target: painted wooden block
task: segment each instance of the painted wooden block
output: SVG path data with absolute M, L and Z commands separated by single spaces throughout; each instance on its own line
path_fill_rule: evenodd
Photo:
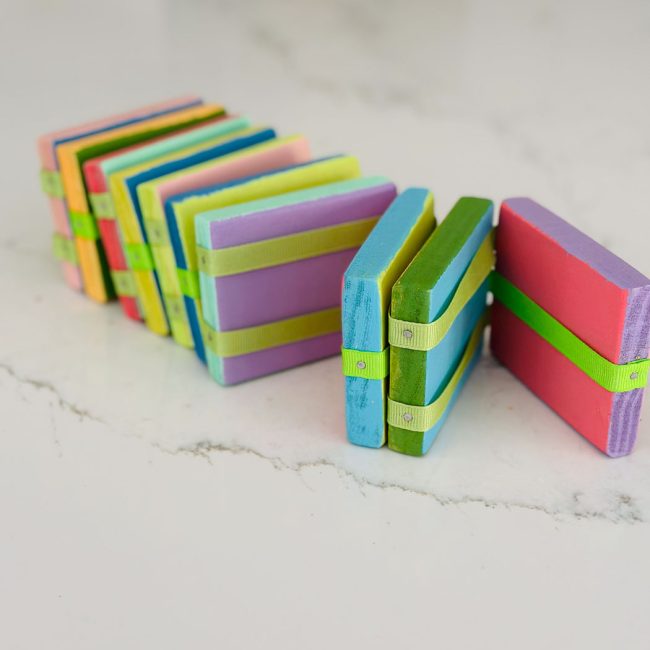
M 155 262 L 168 314 L 173 314 L 170 323 L 174 340 L 185 347 L 194 348 L 194 341 L 187 312 L 185 295 L 199 297 L 198 274 L 191 275 L 184 271 L 178 272 L 170 233 L 165 217 L 164 202 L 176 193 L 195 190 L 218 183 L 225 183 L 235 179 L 309 159 L 309 148 L 306 139 L 301 136 L 289 136 L 261 143 L 226 155 L 221 158 L 139 183 L 136 189 L 138 200 L 149 241 L 156 242 L 152 247 Z
M 179 273 L 189 275 L 199 288 L 198 269 L 196 247 L 195 218 L 199 213 L 253 200 L 358 177 L 361 172 L 357 159 L 349 156 L 339 156 L 267 171 L 263 174 L 240 179 L 224 184 L 216 185 L 170 197 L 165 203 L 165 215 Z M 199 289 L 199 293 L 185 291 L 184 299 L 196 353 L 203 362 L 207 363 L 204 341 L 205 337 Z
M 191 150 L 208 149 L 208 143 L 215 143 L 230 134 L 250 126 L 249 120 L 242 118 L 226 118 L 218 117 L 213 120 L 177 131 L 172 135 L 165 135 L 148 142 L 130 146 L 86 161 L 83 166 L 84 179 L 89 196 L 93 214 L 97 221 L 103 246 L 106 253 L 114 288 L 127 317 L 138 320 L 143 320 L 142 300 L 138 296 L 136 282 L 127 262 L 119 229 L 114 202 L 110 194 L 109 179 L 110 175 L 138 166 L 150 166 L 163 157 Z
M 345 269 L 395 195 L 395 186 L 385 178 L 376 177 L 337 182 L 287 193 L 202 213 L 196 216 L 196 241 L 208 369 L 213 378 L 223 385 L 236 384 L 340 353 L 340 286 Z
M 54 253 L 61 264 L 64 277 L 69 286 L 77 290 L 83 290 L 82 277 L 78 262 L 72 229 L 69 219 L 64 190 L 60 175 L 58 160 L 56 154 L 56 148 L 61 144 L 137 122 L 153 117 L 173 112 L 202 104 L 202 100 L 196 96 L 186 96 L 168 101 L 145 106 L 128 112 L 86 123 L 73 127 L 49 133 L 39 137 L 37 144 L 41 167 L 40 175 L 42 188 L 49 200 L 54 228 Z
M 388 392 L 388 341 L 387 322 L 392 286 L 433 231 L 436 224 L 433 207 L 433 195 L 426 189 L 410 188 L 395 198 L 359 250 L 345 273 L 343 287 L 342 310 L 343 367 L 345 378 L 346 414 L 346 428 L 349 441 L 362 446 L 377 448 L 383 446 L 386 440 L 386 400 Z
M 172 320 L 180 317 L 170 298 L 163 302 L 163 295 L 160 283 L 164 272 L 156 271 L 151 247 L 149 243 L 143 216 L 137 193 L 137 187 L 141 183 L 210 161 L 215 161 L 235 152 L 275 139 L 275 130 L 265 127 L 255 127 L 236 131 L 230 134 L 209 140 L 202 144 L 187 148 L 173 154 L 167 154 L 151 161 L 115 172 L 110 176 L 110 189 L 130 271 L 133 276 L 138 299 L 142 307 L 146 324 L 154 332 L 160 335 L 169 335 L 168 314 Z
M 631 452 L 636 437 L 643 392 L 647 379 L 650 338 L 650 280 L 555 214 L 528 198 L 512 198 L 502 204 L 496 242 L 497 253 L 491 344 L 493 354 L 531 390 L 589 441 L 609 456 L 621 456 Z
M 88 159 L 166 134 L 188 126 L 209 120 L 224 113 L 223 107 L 215 104 L 208 104 L 161 116 L 61 144 L 57 148 L 57 156 L 71 224 L 83 279 L 84 289 L 87 295 L 98 302 L 105 302 L 115 296 L 105 253 L 99 237 L 99 230 L 92 211 L 84 183 L 82 165 Z
M 465 197 L 459 200 L 412 261 L 393 287 L 389 323 L 390 365 L 390 385 L 387 409 L 388 445 L 393 450 L 412 455 L 422 455 L 430 448 L 481 353 L 489 278 L 494 262 L 492 229 L 493 203 L 485 199 Z

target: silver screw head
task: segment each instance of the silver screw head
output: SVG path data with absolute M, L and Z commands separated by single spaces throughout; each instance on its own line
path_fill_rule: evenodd
M 409 413 L 405 413 L 404 415 L 403 413 L 403 420 L 407 422 L 409 422 L 413 420 L 413 415 Z
M 362 370 L 366 368 L 366 363 L 363 361 L 358 361 L 356 364 L 357 368 L 362 369 Z
M 413 336 L 413 332 L 410 330 L 404 330 L 403 333 L 404 338 L 409 339 L 411 339 Z
M 630 374 L 630 379 L 634 380 L 638 378 L 638 372 L 634 372 Z

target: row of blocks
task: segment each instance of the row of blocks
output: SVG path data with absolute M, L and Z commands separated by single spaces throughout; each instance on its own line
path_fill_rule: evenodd
M 491 318 L 491 348 L 496 357 L 579 432 L 610 456 L 622 455 L 631 451 L 637 431 L 642 392 L 647 380 L 650 337 L 650 281 L 558 217 L 527 198 L 504 201 L 495 240 L 493 202 L 465 196 L 437 226 L 431 192 L 413 187 L 400 193 L 387 177 L 363 177 L 357 158 L 345 154 L 313 159 L 304 136 L 279 136 L 273 128 L 230 114 L 221 106 L 191 95 L 40 137 L 41 183 L 49 199 L 55 226 L 54 249 L 68 284 L 101 304 L 117 297 L 126 316 L 196 352 L 215 380 L 224 385 L 239 383 L 342 352 L 346 389 L 346 418 L 349 441 L 369 447 L 388 447 L 416 456 L 428 451 L 482 351 L 483 328 Z

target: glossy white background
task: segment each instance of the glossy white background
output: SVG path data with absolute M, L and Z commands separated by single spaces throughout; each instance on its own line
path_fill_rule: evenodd
M 34 139 L 42 132 L 185 92 L 197 92 L 288 133 L 306 132 L 317 156 L 342 151 L 358 154 L 366 172 L 433 188 L 441 217 L 462 193 L 494 198 L 530 194 L 650 275 L 647 193 L 650 170 L 649 5 L 645 2 L 450 1 L 212 2 L 164 1 L 62 2 L 0 0 L 0 79 L 2 91 L 0 275 L 0 640 L 2 649 L 343 648 L 647 648 L 650 631 L 650 430 L 647 405 L 633 456 L 609 460 L 584 441 L 488 357 L 481 362 L 431 453 L 420 460 L 346 444 L 338 357 L 228 390 L 218 387 L 190 353 L 124 319 L 118 306 L 100 307 L 65 288 L 49 252 L 50 218 L 38 185 Z

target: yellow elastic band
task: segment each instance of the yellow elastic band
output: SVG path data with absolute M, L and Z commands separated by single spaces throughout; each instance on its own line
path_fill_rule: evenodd
M 394 319 L 389 315 L 388 337 L 390 346 L 422 351 L 430 350 L 437 346 L 445 336 L 459 314 L 490 274 L 495 262 L 495 256 L 493 246 L 493 236 L 491 232 L 482 243 L 459 284 L 450 303 L 442 315 L 433 322 L 424 324 Z
M 204 323 L 204 338 L 207 348 L 219 357 L 230 357 L 248 354 L 262 350 L 289 344 L 302 340 L 338 332 L 341 328 L 341 317 L 340 308 L 336 307 L 263 325 L 223 332 L 214 330 Z
M 311 230 L 281 237 L 220 249 L 209 249 L 197 246 L 198 262 L 199 271 L 207 275 L 218 277 L 233 275 L 293 262 L 358 247 L 363 243 L 376 223 L 379 216 Z

